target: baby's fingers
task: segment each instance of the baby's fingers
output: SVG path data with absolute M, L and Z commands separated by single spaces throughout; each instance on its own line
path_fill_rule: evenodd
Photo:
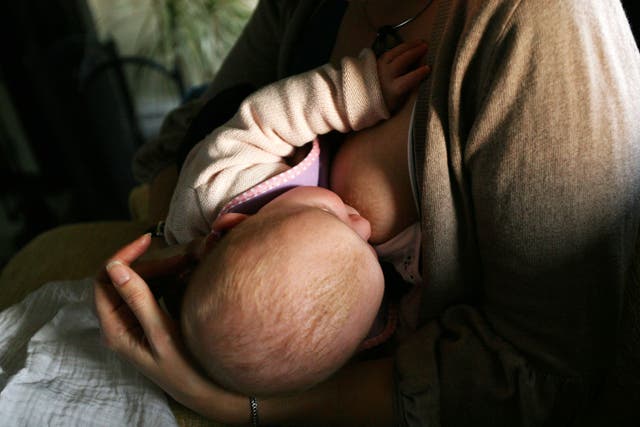
M 423 41 L 412 41 L 414 42 L 403 43 L 385 53 L 381 59 L 382 62 L 381 67 L 388 68 L 388 71 L 392 77 L 397 77 L 409 72 L 416 67 L 420 60 L 427 53 L 427 44 Z
M 406 93 L 420 84 L 420 82 L 424 80 L 430 71 L 430 67 L 427 65 L 421 65 L 416 69 L 397 78 L 394 82 L 395 90 L 399 93 Z
M 425 42 L 421 41 L 412 41 L 414 42 L 403 43 L 399 45 L 382 55 L 378 60 L 378 74 L 383 97 L 388 109 L 392 112 L 397 110 L 404 100 L 410 91 L 419 85 L 422 79 L 426 77 L 430 70 L 426 65 L 420 65 L 421 61 L 427 50 L 427 46 Z
M 389 64 L 397 58 L 408 51 L 426 43 L 422 40 L 414 40 L 407 42 L 403 42 L 383 53 L 379 60 L 384 63 Z

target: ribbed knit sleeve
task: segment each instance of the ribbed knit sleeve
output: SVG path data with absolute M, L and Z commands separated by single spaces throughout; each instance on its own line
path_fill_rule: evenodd
M 438 39 L 429 45 L 436 50 L 426 101 L 426 134 L 420 152 L 423 276 L 420 328 L 396 353 L 396 424 L 404 426 L 498 426 L 591 425 L 593 409 L 600 406 L 603 387 L 618 366 L 623 310 L 632 285 L 631 264 L 640 218 L 640 56 L 618 0 L 450 0 L 440 22 Z M 622 375 L 614 381 L 625 381 L 639 391 L 640 379 Z
M 268 85 L 246 99 L 232 119 L 195 146 L 189 154 L 181 171 L 166 221 L 167 239 L 169 243 L 182 243 L 209 232 L 211 224 L 224 204 L 247 189 L 289 168 L 284 158 L 292 155 L 296 148 L 303 146 L 318 136 L 334 130 L 346 132 L 367 127 L 389 116 L 382 96 L 377 74 L 376 60 L 371 50 L 367 49 L 357 58 L 344 57 L 338 69 L 329 64 L 314 70 Z

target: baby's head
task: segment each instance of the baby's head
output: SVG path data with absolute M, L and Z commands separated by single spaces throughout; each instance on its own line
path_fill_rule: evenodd
M 227 389 L 250 395 L 262 396 L 292 392 L 308 388 L 330 376 L 352 356 L 366 336 L 380 306 L 384 288 L 383 275 L 374 251 L 367 241 L 370 234 L 370 225 L 334 193 L 317 187 L 299 187 L 279 196 L 254 215 L 243 219 L 213 248 L 206 254 L 193 274 L 185 295 L 182 310 L 182 325 L 187 345 L 210 377 Z M 237 216 L 230 221 L 237 223 Z

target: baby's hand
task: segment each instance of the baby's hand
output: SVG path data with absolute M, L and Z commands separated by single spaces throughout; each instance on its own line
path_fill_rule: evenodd
M 384 53 L 377 61 L 377 69 L 383 96 L 388 109 L 391 113 L 400 107 L 406 96 L 411 90 L 417 87 L 430 71 L 430 67 L 420 64 L 420 60 L 425 54 L 427 50 L 427 46 L 424 41 L 419 40 L 415 41 L 403 43 Z

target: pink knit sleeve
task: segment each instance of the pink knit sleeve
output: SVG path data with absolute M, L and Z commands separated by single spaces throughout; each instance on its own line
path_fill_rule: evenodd
M 382 95 L 377 74 L 376 59 L 370 50 L 366 49 L 357 58 L 345 57 L 338 69 L 328 64 L 314 70 L 288 78 L 262 88 L 244 101 L 234 117 L 195 146 L 186 159 L 172 199 L 166 223 L 167 239 L 169 243 L 184 243 L 207 233 L 222 206 L 236 195 L 289 168 L 285 161 L 295 150 L 311 141 L 317 136 L 335 130 L 343 132 L 365 128 L 389 116 Z

